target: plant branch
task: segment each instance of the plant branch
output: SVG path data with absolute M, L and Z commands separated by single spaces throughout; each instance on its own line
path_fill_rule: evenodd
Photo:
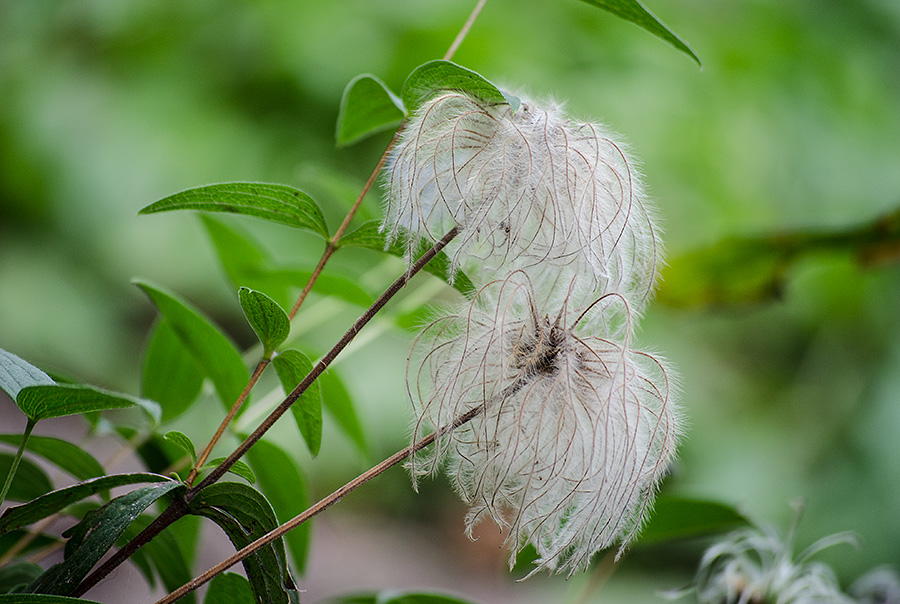
M 434 442 L 436 438 L 459 427 L 471 420 L 483 411 L 484 405 L 473 408 L 459 417 L 450 425 L 424 437 L 412 445 L 396 453 L 352 480 L 295 517 L 254 541 L 184 585 L 156 602 L 156 604 L 170 604 L 200 587 L 219 574 L 283 536 L 291 530 L 306 522 L 332 505 L 357 488 Z
M 192 485 L 215 445 L 221 437 L 228 425 L 237 413 L 240 408 L 259 379 L 263 371 L 271 360 L 271 353 L 261 359 L 257 365 L 246 386 L 219 426 L 216 432 L 209 442 L 204 450 L 198 458 L 194 466 L 191 470 L 187 478 L 186 482 L 188 486 Z
M 28 440 L 33 429 L 38 420 L 33 420 L 29 418 L 26 425 L 21 444 L 14 458 L 3 486 L 0 492 L 0 505 L 1 507 L 14 479 Z

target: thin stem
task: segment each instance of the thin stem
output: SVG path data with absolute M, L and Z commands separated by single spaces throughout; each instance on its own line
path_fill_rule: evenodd
M 414 276 L 458 234 L 458 228 L 454 227 L 439 241 L 420 257 L 414 265 L 394 282 L 350 328 L 329 352 L 325 354 L 312 370 L 270 415 L 258 426 L 256 430 L 198 485 L 185 494 L 188 501 L 200 490 L 216 481 L 257 442 L 325 370 L 336 357 L 355 337 L 359 332 L 409 281 Z
M 4 484 L 0 493 L 0 505 L 1 507 L 13 481 L 25 449 L 29 437 L 37 421 L 29 418 L 27 422 L 23 436 L 22 442 L 14 458 Z
M 240 408 L 259 379 L 264 369 L 269 363 L 271 359 L 271 354 L 262 358 L 257 365 L 246 386 L 234 404 L 220 424 L 214 435 L 198 458 L 194 466 L 191 470 L 187 478 L 186 482 L 189 486 L 192 485 L 215 445 L 221 437 L 228 425 L 237 413 Z
M 451 60 L 457 50 L 462 43 L 479 15 L 487 0 L 480 0 L 457 35 L 444 57 L 442 58 L 447 61 Z
M 259 538 L 160 600 L 155 604 L 169 604 L 194 591 L 217 575 L 283 536 L 291 530 L 306 522 L 340 500 L 346 495 L 435 441 L 437 437 L 455 429 L 471 420 L 483 411 L 483 405 L 470 410 L 456 419 L 451 425 L 424 437 L 412 445 L 396 453 L 352 480 L 292 519 Z

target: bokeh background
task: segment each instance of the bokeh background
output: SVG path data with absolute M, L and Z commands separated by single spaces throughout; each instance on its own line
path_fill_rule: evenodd
M 416 65 L 442 56 L 475 3 L 456 0 L 364 0 L 173 3 L 160 0 L 44 2 L 0 0 L 0 346 L 38 365 L 108 388 L 137 392 L 142 348 L 155 311 L 129 280 L 140 275 L 176 291 L 209 313 L 241 344 L 253 340 L 199 221 L 187 212 L 137 218 L 138 209 L 178 190 L 215 182 L 246 180 L 286 183 L 314 194 L 335 226 L 390 138 L 385 133 L 348 149 L 334 148 L 333 135 L 342 89 L 357 73 L 374 73 L 396 90 Z M 575 0 L 536 2 L 490 1 L 454 60 L 503 86 L 562 101 L 573 116 L 605 122 L 631 142 L 664 220 L 669 258 L 730 236 L 856 225 L 900 206 L 900 4 L 893 0 L 657 0 L 648 7 L 694 48 L 704 68 L 642 30 Z M 783 528 L 792 520 L 792 500 L 805 500 L 798 546 L 835 531 L 856 530 L 862 545 L 824 553 L 845 583 L 873 566 L 900 561 L 900 263 L 862 268 L 847 254 L 809 258 L 792 267 L 781 300 L 737 309 L 675 309 L 655 304 L 642 324 L 640 342 L 666 355 L 680 371 L 688 434 L 665 492 L 732 503 L 750 516 Z M 300 582 L 308 603 L 358 589 L 411 588 L 451 590 L 482 603 L 654 601 L 656 589 L 678 587 L 689 578 L 689 555 L 634 554 L 599 591 L 592 575 L 513 582 L 492 526 L 473 544 L 462 535 L 462 506 L 441 479 L 425 483 L 418 495 L 398 468 L 351 496 L 316 521 L 309 569 Z M 326 493 L 406 443 L 410 413 L 403 372 L 411 333 L 396 326 L 389 313 L 336 367 L 351 391 L 367 434 L 369 453 L 361 455 L 328 423 L 321 454 L 311 460 L 289 425 L 275 435 L 298 452 L 314 495 Z M 314 347 L 325 347 L 350 323 L 359 310 L 328 298 L 314 298 L 293 331 Z M 242 220 L 284 264 L 308 269 L 318 260 L 319 244 L 293 230 Z M 339 257 L 331 270 L 350 273 L 375 292 L 401 270 L 399 262 L 370 252 Z M 426 276 L 393 306 L 393 315 L 454 293 Z M 202 442 L 219 422 L 215 406 L 182 418 L 178 427 Z M 229 544 L 211 534 L 200 571 L 229 553 Z M 21 429 L 14 405 L 3 400 L 3 432 Z M 130 601 L 144 601 L 140 577 L 122 579 Z M 48 423 L 48 432 L 84 434 L 76 421 Z M 363 214 L 380 215 L 380 197 L 371 194 Z M 119 593 L 92 595 L 122 602 Z

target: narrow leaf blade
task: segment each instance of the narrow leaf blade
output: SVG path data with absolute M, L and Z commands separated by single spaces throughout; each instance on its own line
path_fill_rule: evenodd
M 202 389 L 204 374 L 199 366 L 167 320 L 160 318 L 154 327 L 145 350 L 142 370 L 141 395 L 145 398 L 158 402 L 162 410 L 162 422 L 166 422 L 175 418 L 188 409 L 198 397 Z
M 211 212 L 222 212 L 252 216 L 277 223 L 310 231 L 326 239 L 330 238 L 323 213 L 315 201 L 307 193 L 285 185 L 242 182 L 209 185 L 182 191 L 152 204 L 142 209 L 138 214 L 147 214 L 175 210 L 197 210 Z
M 317 455 L 320 448 L 322 435 L 322 404 L 321 387 L 317 379 L 310 386 L 290 408 L 297 426 L 312 455 Z M 313 364 L 307 356 L 298 350 L 294 349 L 288 349 L 278 354 L 272 361 L 286 395 L 290 392 L 313 370 Z
M 26 450 L 32 454 L 42 457 L 80 480 L 84 480 L 101 476 L 105 474 L 103 467 L 91 454 L 77 446 L 64 440 L 52 437 L 31 435 L 28 440 Z M 0 438 L 0 442 L 4 442 L 12 446 L 18 446 L 22 439 L 22 434 L 2 434 Z
M 0 603 L 19 604 L 101 604 L 95 601 L 56 595 L 16 593 L 18 594 L 6 594 L 0 595 Z
M 160 407 L 155 403 L 120 393 L 115 393 L 90 386 L 74 384 L 54 384 L 52 385 L 40 385 L 25 387 L 20 391 L 16 401 L 21 410 L 31 419 L 35 421 L 77 414 L 139 406 L 157 422 L 161 415 Z
M 209 589 L 204 600 L 204 604 L 256 604 L 253 591 L 248 580 L 239 574 L 226 572 L 215 577 L 210 583 Z
M 229 469 L 228 472 L 245 479 L 248 483 L 253 484 L 256 482 L 256 477 L 251 467 L 241 460 L 236 460 Z M 202 470 L 212 469 L 216 467 L 226 460 L 226 457 L 219 457 L 210 460 L 203 466 Z
M 335 371 L 331 370 L 324 373 L 318 378 L 322 391 L 322 397 L 324 406 L 334 418 L 338 425 L 363 454 L 367 452 L 367 446 L 364 432 L 349 393 Z
M 718 502 L 691 499 L 671 496 L 660 496 L 655 503 L 653 514 L 635 542 L 639 545 L 649 545 L 661 542 L 725 532 L 749 523 L 748 519 L 732 507 Z
M 28 386 L 45 385 L 51 385 L 55 383 L 46 373 L 15 355 L 0 348 L 0 388 L 4 391 L 15 401 L 21 389 Z
M 411 113 L 431 96 L 442 90 L 453 90 L 463 92 L 490 103 L 505 104 L 515 104 L 519 100 L 507 96 L 498 88 L 478 73 L 451 62 L 443 60 L 436 60 L 424 64 L 415 69 L 408 77 L 403 86 L 401 94 L 402 100 L 407 111 Z
M 698 65 L 702 65 L 699 59 L 689 46 L 664 25 L 654 16 L 637 0 L 581 0 L 586 3 L 611 13 L 623 19 L 636 24 L 652 34 L 667 42 L 693 59 Z
M 180 431 L 173 430 L 168 432 L 164 436 L 164 438 L 176 445 L 189 455 L 192 466 L 195 464 L 197 459 L 195 446 L 189 437 Z
M 21 458 L 15 475 L 5 498 L 14 501 L 28 501 L 38 498 L 53 489 L 52 483 L 46 473 L 38 466 L 26 458 Z M 0 480 L 6 479 L 14 462 L 14 456 L 3 453 L 0 457 Z
M 249 379 L 249 375 L 239 352 L 233 343 L 216 327 L 194 308 L 174 295 L 146 282 L 136 281 L 136 285 L 148 295 L 190 353 L 198 365 L 211 380 L 225 408 L 229 409 L 241 394 Z
M 377 77 L 366 73 L 353 78 L 344 90 L 336 130 L 336 140 L 338 145 L 345 146 L 355 142 L 367 136 L 399 124 L 405 115 L 402 101 Z
M 259 338 L 263 346 L 266 355 L 270 354 L 278 346 L 286 340 L 290 332 L 290 320 L 286 312 L 273 300 L 261 292 L 250 289 L 242 286 L 239 290 L 239 300 L 244 314 L 252 328 Z

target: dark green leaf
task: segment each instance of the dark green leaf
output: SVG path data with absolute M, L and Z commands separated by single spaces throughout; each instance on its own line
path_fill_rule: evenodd
M 44 471 L 32 462 L 25 458 L 21 458 L 16 472 L 6 497 L 7 499 L 17 501 L 30 501 L 52 490 L 52 484 Z M 15 458 L 12 454 L 0 453 L 0 481 L 5 480 L 9 474 Z M 11 510 L 16 508 L 8 508 L 0 520 Z
M 204 604 L 254 604 L 256 601 L 254 597 L 253 591 L 248 580 L 239 574 L 226 572 L 215 577 L 211 580 L 206 596 L 204 600 Z
M 397 257 L 406 258 L 408 249 L 407 241 L 404 236 L 399 237 L 388 245 L 386 241 L 386 234 L 380 232 L 380 221 L 369 221 L 340 239 L 339 244 L 342 247 L 352 246 L 386 252 Z M 451 262 L 446 254 L 440 252 L 425 266 L 424 270 L 450 283 L 449 279 Z M 453 287 L 467 297 L 471 298 L 475 292 L 474 286 L 466 275 L 458 269 L 452 281 Z M 426 240 L 421 238 L 413 256 L 418 257 L 433 245 Z
M 726 532 L 749 522 L 746 518 L 731 506 L 716 502 L 660 495 L 655 504 L 653 513 L 636 541 L 636 545 L 647 545 L 684 538 L 697 537 L 714 533 Z
M 0 388 L 4 391 L 15 401 L 21 389 L 28 386 L 45 385 L 51 385 L 55 382 L 44 372 L 15 355 L 0 348 Z
M 322 435 L 322 404 L 321 387 L 317 379 L 310 386 L 291 407 L 291 411 L 300 432 L 313 456 L 317 455 L 320 448 Z M 313 364 L 307 356 L 298 350 L 294 349 L 288 349 L 278 354 L 273 360 L 274 367 L 283 387 L 285 394 L 289 394 L 313 369 Z
M 502 104 L 510 104 L 517 108 L 518 99 L 504 95 L 498 88 L 478 73 L 448 61 L 436 60 L 424 64 L 415 69 L 408 77 L 403 86 L 401 96 L 407 112 L 411 113 L 430 97 L 439 91 L 448 90 L 459 91 L 481 99 L 489 103 Z
M 700 60 L 689 47 L 636 0 L 582 0 L 586 3 L 609 12 L 623 19 L 636 24 L 665 41 L 689 56 L 700 65 Z
M 26 586 L 43 573 L 43 568 L 40 566 L 31 562 L 19 561 L 0 568 L 0 594 L 8 593 L 17 588 Z
M 32 593 L 69 594 L 87 575 L 96 563 L 103 557 L 133 520 L 157 500 L 176 489 L 185 487 L 180 483 L 173 481 L 142 487 L 113 500 L 98 510 L 96 514 L 91 514 L 75 527 L 75 534 L 83 534 L 83 540 L 73 548 L 67 547 L 67 555 L 65 561 L 52 566 L 40 577 L 28 586 L 27 590 Z M 85 530 L 81 527 L 90 526 Z
M 875 263 L 896 262 L 900 259 L 900 209 L 863 225 L 826 231 L 800 230 L 753 237 L 740 237 L 728 238 L 710 247 L 696 250 L 674 258 L 663 271 L 663 280 L 656 299 L 669 306 L 684 308 L 740 307 L 766 302 L 779 297 L 790 269 L 800 260 L 811 257 L 833 255 L 855 258 L 864 266 Z
M 138 552 L 143 552 L 167 591 L 173 591 L 191 580 L 192 575 L 186 559 L 175 538 L 176 528 L 172 526 L 159 534 L 141 548 Z M 126 543 L 136 536 L 141 531 L 153 520 L 153 516 L 145 514 L 134 521 L 123 534 Z M 197 601 L 194 593 L 190 593 L 177 601 L 182 604 L 192 604 Z
M 290 456 L 277 446 L 261 439 L 246 454 L 249 462 L 256 471 L 261 489 L 266 493 L 279 520 L 283 523 L 304 511 L 308 506 L 307 490 L 304 478 Z M 296 569 L 302 572 L 306 565 L 309 543 L 309 523 L 305 523 L 286 534 L 284 538 Z
M 353 78 L 344 90 L 336 130 L 336 140 L 339 146 L 348 145 L 366 136 L 386 129 L 396 125 L 406 116 L 402 101 L 388 89 L 386 85 L 375 76 L 364 74 Z
M 52 437 L 31 435 L 28 440 L 26 450 L 31 453 L 42 457 L 80 480 L 84 480 L 104 475 L 105 471 L 98 461 L 86 451 L 75 445 L 64 440 Z M 21 442 L 22 434 L 2 434 L 0 438 L 0 442 L 4 442 L 17 447 Z
M 238 293 L 242 309 L 250 325 L 261 341 L 266 355 L 274 351 L 288 336 L 290 332 L 290 320 L 286 312 L 273 300 L 261 292 L 250 289 L 246 287 L 241 287 Z
M 16 593 L 18 594 L 0 595 L 0 603 L 19 604 L 100 604 L 94 601 L 80 598 L 74 598 L 56 595 L 34 594 L 28 594 Z
M 365 436 L 348 391 L 334 370 L 330 370 L 323 373 L 317 380 L 321 385 L 323 405 L 332 415 L 341 429 L 364 454 L 367 450 Z
M 472 604 L 469 602 L 453 597 L 438 594 L 424 593 L 404 593 L 393 591 L 386 591 L 375 594 L 361 594 L 346 596 L 328 600 L 329 604 Z
M 6 552 L 24 538 L 30 540 L 19 553 L 24 556 L 34 551 L 40 550 L 44 548 L 60 542 L 59 538 L 45 534 L 40 534 L 35 536 L 26 530 L 14 530 L 0 534 L 0 552 Z
M 55 384 L 51 385 L 40 385 L 25 387 L 20 391 L 16 401 L 20 409 L 31 419 L 35 421 L 63 416 L 138 406 L 143 410 L 155 421 L 159 421 L 161 414 L 159 406 L 154 402 L 119 393 L 112 392 L 84 385 L 66 384 Z
M 137 483 L 156 482 L 168 482 L 172 480 L 162 475 L 147 473 L 132 473 L 130 474 L 118 474 L 105 476 L 44 494 L 34 500 L 22 505 L 8 508 L 0 517 L 0 534 L 26 526 L 41 519 L 56 513 L 73 503 L 95 494 L 115 487 Z M 21 464 L 18 472 L 22 471 Z
M 186 190 L 154 203 L 142 209 L 139 213 L 146 214 L 174 210 L 198 210 L 210 212 L 222 212 L 247 215 L 298 228 L 306 229 L 327 239 L 329 238 L 328 228 L 321 210 L 314 200 L 304 192 L 285 185 L 242 182 L 217 184 Z
M 241 460 L 236 460 L 227 472 L 229 472 L 244 479 L 249 483 L 252 484 L 256 482 L 256 477 L 251 467 Z M 208 461 L 201 469 L 204 470 L 213 469 L 225 461 L 226 457 L 220 457 Z
M 242 548 L 278 526 L 274 511 L 264 495 L 249 485 L 235 482 L 219 482 L 211 485 L 200 491 L 190 503 L 191 513 L 206 517 L 216 522 L 229 538 L 236 549 Z M 243 565 L 259 604 L 289 604 L 289 591 L 296 589 L 287 568 L 284 541 L 279 539 L 244 559 Z
M 202 388 L 204 373 L 168 321 L 160 317 L 153 329 L 144 356 L 142 374 L 141 392 L 143 397 L 158 402 L 162 409 L 162 422 L 170 421 L 188 409 L 191 404 L 198 398 Z
M 168 432 L 164 435 L 164 438 L 176 445 L 190 456 L 192 466 L 196 464 L 197 459 L 195 446 L 189 437 L 182 432 L 173 430 Z
M 231 341 L 198 311 L 172 294 L 144 282 L 134 282 L 148 295 L 171 326 L 198 365 L 211 380 L 225 408 L 229 409 L 240 396 L 249 380 L 249 375 L 239 352 Z

